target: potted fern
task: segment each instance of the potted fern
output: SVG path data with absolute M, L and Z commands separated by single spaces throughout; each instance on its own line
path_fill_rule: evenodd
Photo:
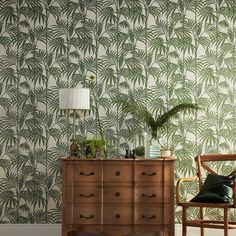
M 198 105 L 193 103 L 182 103 L 177 105 L 173 107 L 163 114 L 151 113 L 153 112 L 149 111 L 147 107 L 142 104 L 138 104 L 134 99 L 130 98 L 131 99 L 119 99 L 117 102 L 120 107 L 123 114 L 124 115 L 130 115 L 138 119 L 143 123 L 144 127 L 145 130 L 149 130 L 147 131 L 150 132 L 151 139 L 150 137 L 150 143 L 153 144 L 154 140 L 158 142 L 160 147 L 161 146 L 159 142 L 159 135 L 158 131 L 159 131 L 165 127 L 165 126 L 171 118 L 175 117 L 178 113 L 183 111 L 190 112 L 193 110 L 199 109 Z M 150 157 L 154 157 L 158 156 L 159 152 L 157 148 L 155 146 L 153 153 L 148 152 Z M 147 150 L 146 150 L 148 145 L 146 143 L 145 152 L 145 156 L 147 156 Z
M 106 144 L 104 139 L 98 137 L 94 137 L 89 139 L 88 139 L 81 142 L 80 145 L 81 149 L 85 151 L 85 157 L 88 158 L 97 158 L 104 157 L 105 155 L 105 148 Z

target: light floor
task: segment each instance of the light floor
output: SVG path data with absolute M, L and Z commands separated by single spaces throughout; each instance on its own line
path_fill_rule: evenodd
M 22 225 L 11 224 L 13 225 L 7 224 L 0 224 L 0 236 L 60 236 L 61 229 L 60 225 L 38 224 Z M 223 232 L 222 230 L 214 229 L 206 229 L 206 231 L 205 236 L 223 236 Z M 188 227 L 188 236 L 200 236 L 199 229 Z M 176 225 L 175 236 L 181 236 L 181 225 Z M 231 230 L 228 232 L 230 232 L 229 236 L 236 236 L 236 230 Z M 91 236 L 91 234 L 81 234 L 81 236 Z M 145 235 L 142 236 L 152 236 L 147 234 Z

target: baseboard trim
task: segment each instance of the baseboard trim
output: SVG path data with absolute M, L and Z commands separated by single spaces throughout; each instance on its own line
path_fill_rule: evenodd
M 0 235 L 3 236 L 43 236 L 60 236 L 61 232 L 61 225 L 59 224 L 0 224 Z
M 61 234 L 61 225 L 59 224 L 0 224 L 0 235 L 3 236 L 56 236 L 60 236 Z M 205 232 L 205 236 L 220 236 L 224 235 L 222 230 L 214 229 L 206 229 Z M 199 230 L 198 228 L 188 227 L 187 235 L 190 236 L 199 236 Z M 175 236 L 181 236 L 182 234 L 182 227 L 180 224 L 176 224 L 175 227 Z M 236 230 L 230 230 L 229 236 L 235 236 Z M 81 234 L 81 236 L 88 236 L 88 234 Z

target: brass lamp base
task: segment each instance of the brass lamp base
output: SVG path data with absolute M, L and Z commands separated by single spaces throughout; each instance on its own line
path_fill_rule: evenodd
M 70 146 L 70 156 L 73 157 L 77 157 L 78 155 L 78 148 L 79 150 L 78 145 L 75 139 L 70 140 L 72 141 L 72 142 Z

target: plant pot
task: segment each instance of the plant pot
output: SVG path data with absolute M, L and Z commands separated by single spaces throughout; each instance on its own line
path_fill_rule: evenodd
M 161 149 L 160 152 L 161 157 L 171 157 L 172 155 L 172 154 L 171 150 L 167 149 Z

